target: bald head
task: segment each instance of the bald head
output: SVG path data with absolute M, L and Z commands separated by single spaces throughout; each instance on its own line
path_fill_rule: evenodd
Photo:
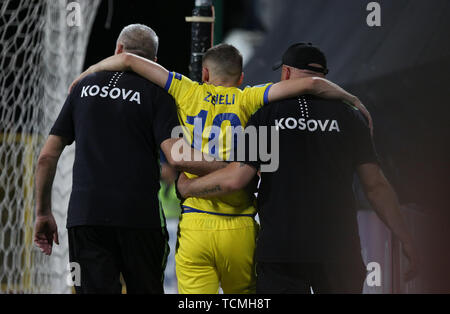
M 156 57 L 158 49 L 159 41 L 158 37 L 154 31 L 149 27 L 145 25 L 141 24 L 133 24 L 125 27 L 121 32 L 118 38 L 117 43 L 116 53 L 127 52 L 135 54 L 153 61 L 156 60 Z

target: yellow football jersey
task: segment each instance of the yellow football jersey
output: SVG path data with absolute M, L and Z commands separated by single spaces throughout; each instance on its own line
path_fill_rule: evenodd
M 189 138 L 193 147 L 207 154 L 220 157 L 225 160 L 229 158 L 233 150 L 235 143 L 229 127 L 245 127 L 251 115 L 268 102 L 268 93 L 272 84 L 267 84 L 254 87 L 248 87 L 242 90 L 238 88 L 217 86 L 195 82 L 180 74 L 171 71 L 168 78 L 165 88 L 174 98 L 177 105 L 180 122 L 189 132 Z M 221 215 L 255 215 L 254 197 L 250 197 L 246 191 L 239 191 L 232 194 L 211 199 L 187 198 L 183 204 L 184 212 L 204 212 Z M 190 174 L 185 174 L 191 179 L 197 176 Z M 208 145 L 215 141 L 216 145 Z

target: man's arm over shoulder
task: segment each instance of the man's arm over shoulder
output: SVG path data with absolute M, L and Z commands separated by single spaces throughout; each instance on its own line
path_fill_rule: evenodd
M 328 99 L 334 99 L 341 100 L 348 104 L 352 105 L 359 109 L 365 115 L 369 122 L 369 126 L 372 130 L 373 125 L 371 116 L 365 107 L 357 97 L 349 93 L 337 85 L 323 78 L 315 77 L 308 77 L 306 78 L 299 78 L 282 81 L 273 85 L 268 92 L 268 101 L 271 102 L 283 99 L 295 97 L 300 95 L 309 94 Z
M 93 73 L 104 71 L 132 71 L 136 73 L 163 88 L 165 87 L 169 76 L 169 71 L 157 63 L 131 53 L 122 53 L 109 57 L 90 67 L 84 72 L 71 84 L 70 89 L 71 90 L 77 85 L 80 80 Z
M 170 72 L 165 68 L 157 63 L 136 55 L 129 53 L 124 53 L 111 60 L 119 60 L 114 62 L 122 63 L 125 70 L 133 71 L 164 89 L 175 98 L 177 102 L 183 98 L 192 87 L 198 85 L 198 83 L 194 82 L 185 76 L 175 72 Z M 106 69 L 105 66 L 100 65 L 100 68 Z M 106 63 L 108 68 L 110 66 Z
M 131 53 L 123 53 L 107 58 L 92 66 L 78 77 L 71 85 L 70 90 L 72 90 L 82 79 L 91 74 L 102 71 L 132 71 L 150 81 L 169 92 L 177 101 L 184 97 L 191 87 L 198 84 L 192 81 L 188 78 L 180 74 L 174 72 L 170 72 L 165 68 L 157 63 Z

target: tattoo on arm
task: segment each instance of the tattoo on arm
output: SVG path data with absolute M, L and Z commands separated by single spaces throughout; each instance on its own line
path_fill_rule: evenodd
M 207 188 L 203 190 L 198 192 L 197 194 L 200 196 L 208 196 L 208 195 L 213 193 L 222 191 L 222 190 L 220 186 L 221 185 L 217 185 L 213 188 Z

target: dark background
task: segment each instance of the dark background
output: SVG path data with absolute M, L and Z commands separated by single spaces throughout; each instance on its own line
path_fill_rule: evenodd
M 426 221 L 426 238 L 430 251 L 427 257 L 435 262 L 435 277 L 442 279 L 429 292 L 446 291 L 450 284 L 443 278 L 450 278 L 450 270 L 446 269 L 449 264 L 450 216 L 449 196 L 450 158 L 450 92 L 448 74 L 450 67 L 450 0 L 386 0 L 378 1 L 382 9 L 382 26 L 370 28 L 366 23 L 368 1 L 356 0 L 280 0 L 274 27 L 265 30 L 254 11 L 255 2 L 250 0 L 242 1 L 225 0 L 221 2 L 223 9 L 223 34 L 236 27 L 264 31 L 266 36 L 245 68 L 246 76 L 245 85 L 278 80 L 280 73 L 271 71 L 272 64 L 279 59 L 289 45 L 296 42 L 311 42 L 321 47 L 328 57 L 330 72 L 328 78 L 355 94 L 364 102 L 373 115 L 375 124 L 375 142 L 380 155 L 383 169 L 398 193 L 401 204 L 416 216 L 421 217 Z M 190 16 L 195 1 L 113 1 L 113 12 L 110 29 L 105 28 L 108 12 L 108 1 L 104 0 L 101 5 L 93 29 L 87 52 L 85 67 L 113 54 L 117 37 L 123 27 L 132 23 L 143 23 L 153 28 L 160 37 L 159 63 L 171 70 L 187 74 L 190 57 L 190 24 L 185 22 L 185 16 Z M 368 206 L 361 198 L 359 205 L 363 208 Z
M 111 8 L 108 0 L 105 0 L 101 2 L 92 30 L 87 52 L 85 63 L 85 68 L 109 56 L 114 54 L 117 37 L 125 26 L 135 23 L 141 23 L 149 26 L 158 34 L 160 41 L 160 46 L 158 56 L 158 62 L 169 69 L 183 73 L 187 73 L 190 56 L 190 26 L 185 21 L 185 16 L 190 16 L 193 8 L 193 1 L 178 1 L 175 3 L 172 1 L 142 1 L 136 0 L 126 1 L 114 0 Z M 109 29 L 107 26 L 108 14 L 112 8 L 112 16 Z
M 195 1 L 178 1 L 112 0 L 112 7 L 109 0 L 102 0 L 92 30 L 85 60 L 85 68 L 113 54 L 117 38 L 123 27 L 135 23 L 141 23 L 149 26 L 159 35 L 160 43 L 158 57 L 158 62 L 170 70 L 185 74 L 189 73 L 191 34 L 191 25 L 185 22 L 185 16 L 191 16 Z M 253 16 L 252 1 L 233 1 L 216 1 L 222 9 L 223 19 L 221 25 L 222 33 L 226 33 L 231 29 L 239 27 L 250 29 L 260 28 L 257 18 Z M 112 10 L 112 19 L 107 18 Z

